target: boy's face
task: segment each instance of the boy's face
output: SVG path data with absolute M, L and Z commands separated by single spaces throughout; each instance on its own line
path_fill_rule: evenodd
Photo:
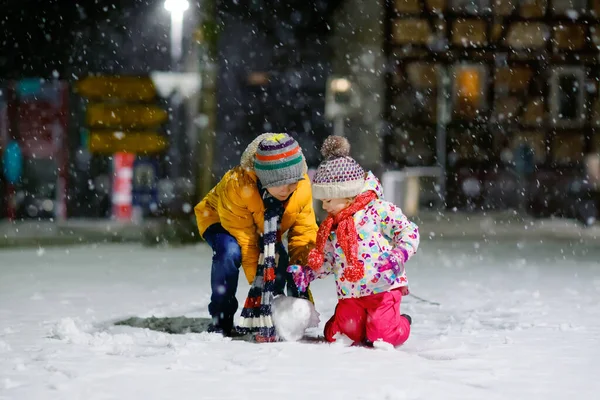
M 323 205 L 323 209 L 328 213 L 332 215 L 336 215 L 350 204 L 351 200 L 346 198 L 335 198 L 333 199 L 323 199 L 322 201 Z
M 290 184 L 285 185 L 270 187 L 266 189 L 273 197 L 280 201 L 284 201 L 288 199 L 288 197 L 298 188 L 298 182 Z

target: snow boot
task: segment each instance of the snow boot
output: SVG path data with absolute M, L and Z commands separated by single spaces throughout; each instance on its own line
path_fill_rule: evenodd
M 226 331 L 223 327 L 219 325 L 214 323 L 210 323 L 208 326 L 206 331 L 210 333 L 216 333 L 221 334 L 224 336 L 226 336 Z
M 206 331 L 210 333 L 217 333 L 222 335 L 225 337 L 236 337 L 243 336 L 243 334 L 235 329 L 233 322 L 233 319 L 224 319 L 218 320 L 220 319 L 213 318 L 213 322 L 209 324 Z
M 235 327 L 227 328 L 211 323 L 208 327 L 206 331 L 210 333 L 215 333 L 220 334 L 225 337 L 235 338 L 239 337 L 244 336 L 244 333 L 238 331 Z

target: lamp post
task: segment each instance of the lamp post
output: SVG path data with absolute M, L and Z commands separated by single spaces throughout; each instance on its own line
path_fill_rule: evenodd
M 447 70 L 442 65 L 437 70 L 438 75 L 437 112 L 436 141 L 436 147 L 437 163 L 440 169 L 438 184 L 438 192 L 440 199 L 440 205 L 442 211 L 446 206 L 446 186 L 447 164 L 447 125 L 450 119 L 450 100 L 451 80 Z
M 188 0 L 165 0 L 164 7 L 170 14 L 171 18 L 171 33 L 170 37 L 171 63 L 171 69 L 173 73 L 181 72 L 182 68 L 181 62 L 183 53 L 182 49 L 183 33 L 183 20 L 185 11 L 189 9 L 189 4 Z M 181 94 L 176 91 L 171 94 L 170 104 L 171 112 L 170 130 L 171 136 L 171 144 L 169 153 L 170 169 L 170 178 L 175 179 L 179 177 L 180 173 L 179 168 L 181 164 L 180 153 L 179 149 L 180 145 L 180 128 L 177 114 L 179 114 L 181 101 Z
M 182 55 L 183 24 L 184 12 L 189 9 L 189 2 L 186 0 L 165 0 L 164 7 L 171 14 L 171 54 L 172 70 L 179 72 L 180 68 L 180 63 Z

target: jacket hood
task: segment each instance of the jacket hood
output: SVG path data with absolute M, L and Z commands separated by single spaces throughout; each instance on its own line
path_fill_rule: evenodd
M 365 179 L 365 183 L 361 192 L 362 193 L 369 191 L 374 191 L 380 200 L 384 200 L 383 189 L 381 184 L 377 177 L 369 170 Z

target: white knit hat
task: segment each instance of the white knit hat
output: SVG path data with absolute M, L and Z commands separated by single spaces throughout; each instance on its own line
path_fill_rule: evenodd
M 350 145 L 346 138 L 339 136 L 330 136 L 324 141 L 321 152 L 325 159 L 319 166 L 313 178 L 312 189 L 313 197 L 317 199 L 350 198 L 354 197 L 361 193 L 365 182 L 365 171 L 354 159 L 349 156 L 350 152 Z

